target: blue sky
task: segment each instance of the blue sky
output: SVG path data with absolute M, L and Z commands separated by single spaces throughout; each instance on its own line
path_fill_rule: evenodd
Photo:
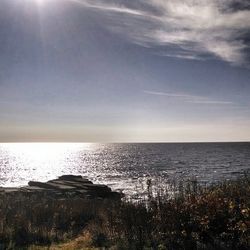
M 138 141 L 250 141 L 250 74 L 249 61 L 250 1 L 232 0 L 203 0 L 199 1 L 141 0 L 132 1 L 118 0 L 87 1 L 83 0 L 1 0 L 0 11 L 0 141 Z

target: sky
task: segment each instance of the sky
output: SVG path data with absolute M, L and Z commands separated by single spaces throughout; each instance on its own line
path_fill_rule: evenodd
M 0 7 L 0 142 L 41 142 L 50 141 L 81 142 L 173 142 L 214 141 L 250 141 L 250 1 L 241 0 L 82 0 L 1 0 Z

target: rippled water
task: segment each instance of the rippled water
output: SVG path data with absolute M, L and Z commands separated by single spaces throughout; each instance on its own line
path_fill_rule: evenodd
M 120 144 L 97 144 L 75 143 L 7 143 L 5 144 L 0 144 L 0 186 L 19 186 L 26 185 L 29 180 L 35 180 L 46 181 L 63 174 L 80 174 L 94 181 L 94 182 L 107 184 L 116 190 L 120 189 L 131 195 L 136 192 L 142 192 L 143 186 L 149 177 L 156 182 L 163 182 L 167 179 L 182 179 L 195 177 L 201 181 L 212 182 L 224 179 L 232 178 L 250 169 L 250 143 L 192 143 Z

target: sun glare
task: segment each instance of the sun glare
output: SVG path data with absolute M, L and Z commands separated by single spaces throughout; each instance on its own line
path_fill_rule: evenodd
M 4 182 L 4 186 L 14 186 L 27 185 L 27 180 L 37 180 L 44 181 L 55 178 L 57 176 L 67 173 L 74 173 L 78 168 L 81 161 L 79 161 L 80 157 L 86 153 L 86 151 L 90 151 L 95 150 L 95 145 L 90 143 L 2 143 L 0 149 L 0 153 L 2 153 L 2 159 L 0 156 L 0 161 L 6 157 L 4 169 L 0 167 L 2 176 L 7 176 L 8 181 Z
M 37 162 L 46 161 L 67 155 L 68 153 L 73 152 L 80 150 L 88 150 L 89 147 L 91 147 L 91 144 L 85 143 L 80 144 L 76 143 L 16 143 L 12 144 L 7 144 L 6 147 L 9 151 L 19 155 L 22 155 L 27 157 Z

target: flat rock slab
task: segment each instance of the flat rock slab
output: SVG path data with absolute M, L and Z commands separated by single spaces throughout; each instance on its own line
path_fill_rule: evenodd
M 66 185 L 63 183 L 60 184 L 58 183 L 47 182 L 47 183 L 32 181 L 31 180 L 28 184 L 29 186 L 34 187 L 38 187 L 46 189 L 59 189 L 63 191 L 66 191 L 71 190 L 77 188 L 75 187 Z
M 9 187 L 11 188 L 1 188 L 1 193 L 7 193 L 5 194 L 10 193 L 14 193 L 19 192 L 20 189 L 18 188 L 13 188 Z
M 123 196 L 123 194 L 117 192 L 113 192 L 109 187 L 105 185 L 95 184 L 79 175 L 64 175 L 56 179 L 46 182 L 30 181 L 28 184 L 29 186 L 18 188 L 0 188 L 0 196 L 5 195 L 17 193 L 28 196 L 32 195 L 36 195 L 39 197 L 44 196 L 42 197 L 47 197 L 59 199 L 70 197 L 70 198 L 93 199 L 121 199 Z
M 84 178 L 80 175 L 63 175 L 57 178 L 60 180 L 76 181 L 87 182 L 92 183 L 92 182 L 85 178 Z

